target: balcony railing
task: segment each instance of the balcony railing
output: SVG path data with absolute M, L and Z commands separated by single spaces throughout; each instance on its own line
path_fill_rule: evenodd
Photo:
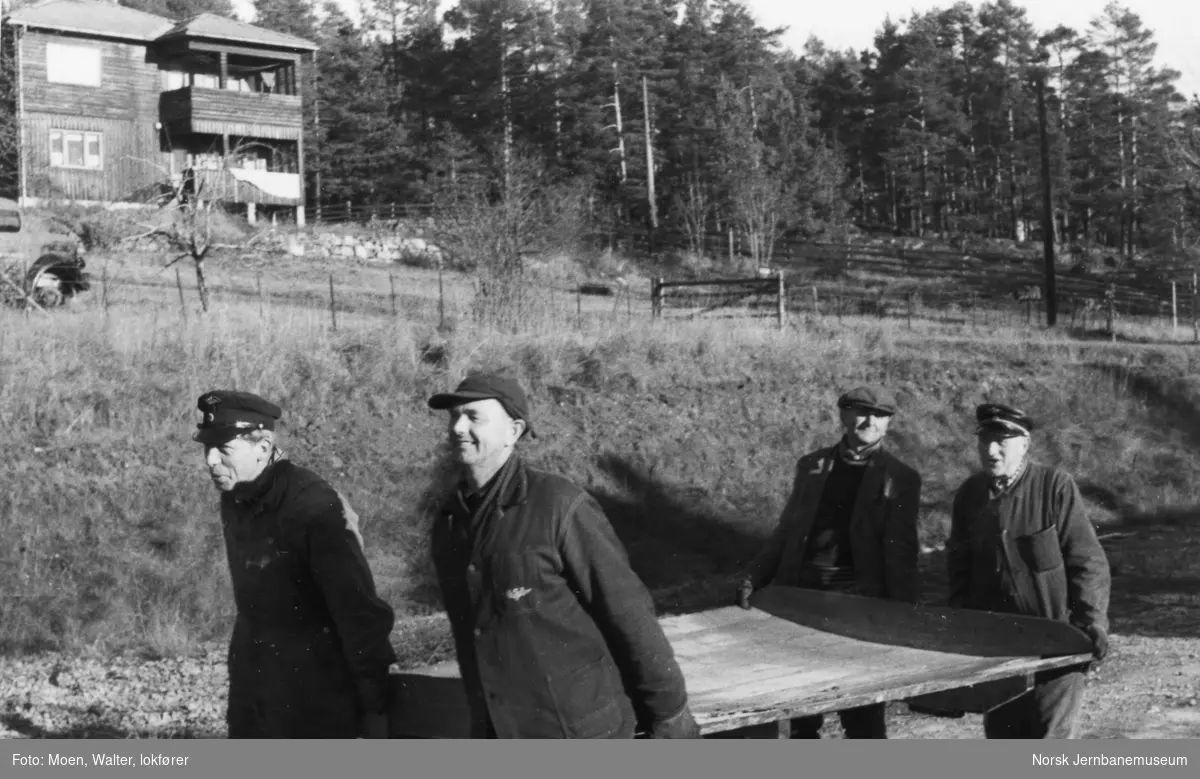
M 160 93 L 160 119 L 170 132 L 181 133 L 227 134 L 242 137 L 295 140 L 300 137 L 302 129 L 301 97 L 293 95 L 247 92 L 199 87 L 185 87 Z

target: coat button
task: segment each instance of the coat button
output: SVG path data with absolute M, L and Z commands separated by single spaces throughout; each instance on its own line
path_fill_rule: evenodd
M 476 628 L 474 632 L 476 637 L 478 637 L 482 636 L 483 632 L 482 628 Z
M 476 570 L 476 566 L 473 564 L 469 564 L 467 567 L 467 571 L 473 574 Z

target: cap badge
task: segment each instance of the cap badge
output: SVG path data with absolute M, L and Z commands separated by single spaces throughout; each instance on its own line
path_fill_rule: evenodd
M 214 421 L 214 414 L 210 412 L 204 414 L 204 420 L 205 424 L 211 425 Z

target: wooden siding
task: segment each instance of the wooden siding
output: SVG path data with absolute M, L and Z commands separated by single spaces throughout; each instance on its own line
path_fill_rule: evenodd
M 281 140 L 298 140 L 302 132 L 301 98 L 297 96 L 262 93 L 248 93 L 198 87 L 186 87 L 161 93 L 159 100 L 160 112 L 163 122 L 173 134 L 200 133 L 226 134 L 247 137 Z
M 237 180 L 226 170 L 194 170 L 197 186 L 202 186 L 201 197 L 212 199 L 218 199 L 234 203 L 256 203 L 262 205 L 271 205 L 288 206 L 303 205 L 303 188 L 301 188 L 301 198 L 295 199 L 278 197 L 264 192 L 250 184 Z
M 102 40 L 62 34 L 52 34 L 31 30 L 22 37 L 21 45 L 24 110 L 29 113 L 57 113 L 101 119 L 147 122 L 152 128 L 158 113 L 157 96 L 160 90 L 157 64 L 148 60 L 146 47 L 138 44 Z M 101 82 L 99 87 L 51 83 L 47 81 L 46 49 L 50 42 L 99 48 L 101 52 Z
M 169 156 L 160 150 L 157 132 L 151 122 L 38 113 L 25 115 L 22 124 L 22 137 L 27 178 L 27 195 L 34 197 L 51 197 L 105 201 L 137 199 L 138 192 L 166 180 L 170 163 Z M 98 132 L 102 134 L 102 168 L 97 170 L 50 167 L 49 133 L 53 129 L 71 131 Z

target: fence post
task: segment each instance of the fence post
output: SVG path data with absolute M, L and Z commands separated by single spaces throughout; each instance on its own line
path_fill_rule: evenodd
M 394 273 L 389 273 L 390 292 L 391 312 L 393 317 L 397 317 L 396 293 L 395 288 Z
M 439 255 L 438 264 L 439 317 L 439 331 L 445 330 L 445 306 L 443 276 L 443 261 Z
M 1115 302 L 1116 292 L 1115 285 L 1110 285 L 1105 291 L 1107 319 L 1107 329 L 1111 341 L 1115 342 L 1116 338 L 1115 329 Z
M 335 295 L 333 274 L 330 272 L 329 277 L 330 305 L 330 310 L 331 316 L 332 328 L 335 332 L 337 328 L 336 314 Z
M 814 316 L 819 317 L 820 315 L 818 292 L 817 286 L 813 284 L 812 288 L 813 310 Z
M 353 221 L 353 216 L 352 205 L 350 200 L 347 200 L 345 204 L 345 217 L 344 221 Z
M 582 285 L 577 285 L 577 328 L 582 331 L 583 327 L 582 314 Z
M 260 319 L 265 318 L 265 313 L 263 293 L 261 281 L 262 277 L 261 271 L 256 273 L 256 285 L 259 308 Z
M 786 289 L 784 271 L 781 269 L 777 271 L 778 285 L 778 326 L 781 331 L 786 327 Z
M 187 325 L 187 318 L 186 303 L 182 284 L 181 275 L 178 264 L 175 264 L 175 273 L 179 298 L 181 307 L 181 313 L 184 324 Z
M 1177 307 L 1177 292 L 1176 281 L 1171 281 L 1171 300 L 1172 322 L 1172 328 L 1173 338 L 1177 333 L 1178 328 Z
M 656 277 L 652 282 L 651 299 L 652 319 L 659 319 L 662 315 L 662 300 L 664 279 L 661 277 Z
M 1200 343 L 1200 320 L 1197 315 L 1197 298 L 1198 274 L 1194 272 L 1193 274 L 1191 290 L 1191 313 L 1194 337 L 1194 343 Z
M 735 255 L 734 232 L 731 226 L 728 231 L 728 244 L 729 262 L 732 268 L 734 261 Z

